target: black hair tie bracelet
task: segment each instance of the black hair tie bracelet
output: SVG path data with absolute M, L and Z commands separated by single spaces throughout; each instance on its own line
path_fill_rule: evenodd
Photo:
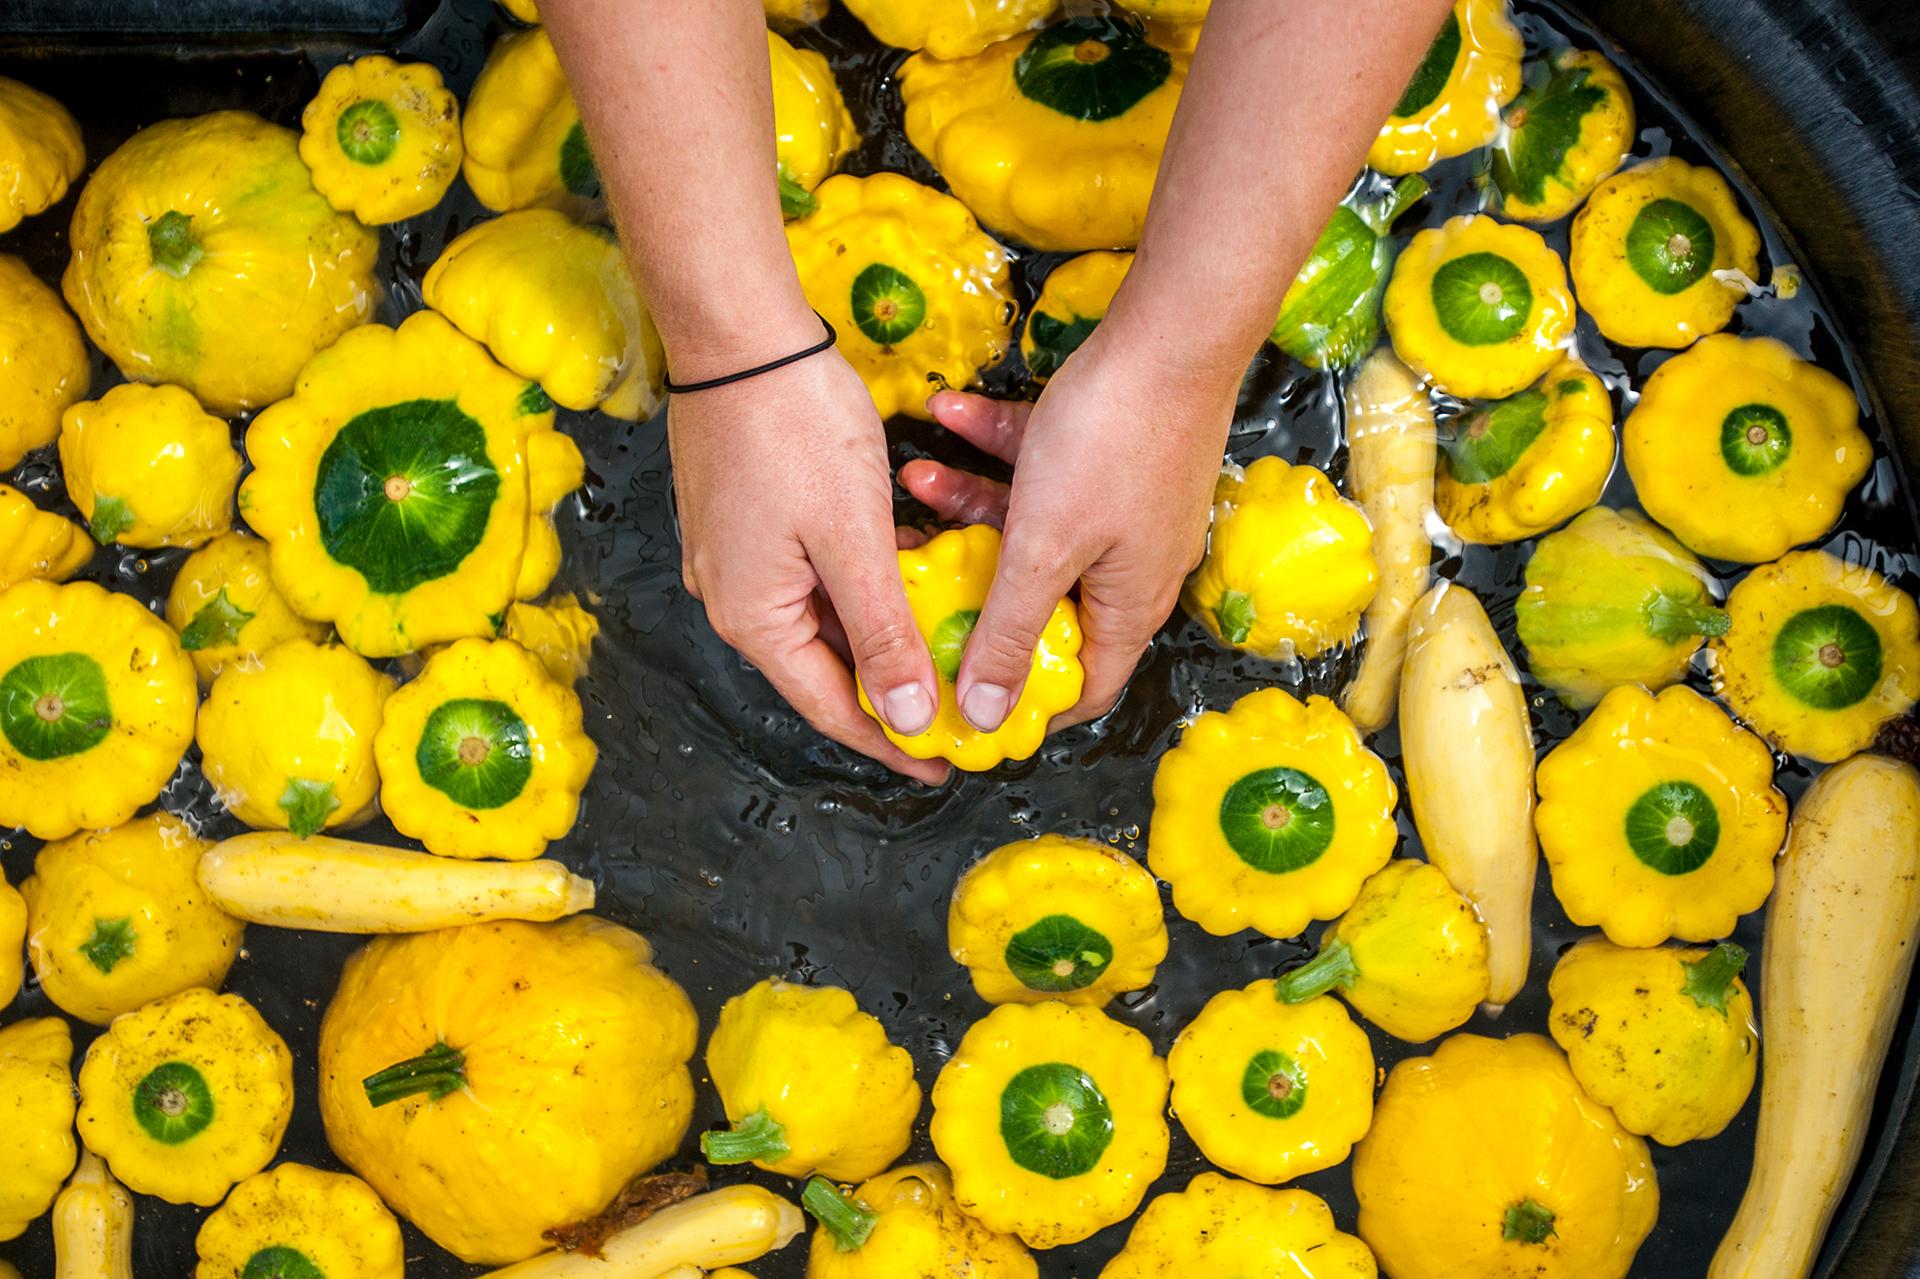
M 669 376 L 662 379 L 666 393 L 683 394 L 713 389 L 739 382 L 782 368 L 821 353 L 834 346 L 838 335 L 832 325 L 816 311 L 815 314 L 825 329 L 826 337 L 815 345 L 764 364 L 731 374 L 686 384 L 675 383 Z

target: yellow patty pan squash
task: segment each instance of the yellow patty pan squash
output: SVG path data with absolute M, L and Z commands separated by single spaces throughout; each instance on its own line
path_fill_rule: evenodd
M 597 759 L 596 748 L 583 732 L 581 705 L 571 686 L 554 681 L 538 658 L 510 640 L 461 639 L 428 658 L 421 675 L 388 698 L 372 747 L 379 771 L 383 808 L 396 829 L 443 857 L 533 859 L 573 827 L 582 790 Z
M 510 371 L 537 383 L 554 402 L 574 410 L 599 410 L 628 421 L 649 418 L 660 403 L 665 362 L 661 340 L 637 291 L 620 247 L 605 228 L 577 224 L 556 209 L 525 209 L 479 223 L 448 244 L 423 281 L 424 300 L 468 336 L 480 342 Z
M 1419 175 L 1408 175 L 1379 195 L 1367 196 L 1364 184 L 1335 209 L 1285 296 L 1268 340 L 1296 360 L 1314 369 L 1343 369 L 1359 362 L 1377 346 L 1381 324 L 1381 301 L 1397 248 L 1391 233 L 1394 222 L 1429 191 L 1429 183 Z
M 712 1164 L 752 1163 L 771 1172 L 796 1178 L 815 1172 L 836 1180 L 857 1181 L 878 1175 L 906 1151 L 922 1097 L 908 1052 L 891 1044 L 879 1020 L 861 1010 L 848 990 L 766 979 L 725 1003 L 706 1053 L 707 1068 L 732 1127 L 700 1135 L 702 1152 Z
M 1028 679 L 1002 726 L 987 734 L 974 729 L 959 710 L 954 684 L 962 657 L 997 570 L 1001 533 L 990 525 L 972 525 L 938 534 L 922 546 L 897 553 L 907 598 L 922 639 L 928 644 L 940 682 L 938 710 L 930 726 L 917 736 L 905 737 L 880 721 L 888 738 L 913 758 L 945 758 L 963 771 L 985 771 L 1005 760 L 1025 760 L 1039 748 L 1050 720 L 1077 704 L 1085 675 L 1078 656 L 1082 641 L 1077 608 L 1071 600 L 1059 601 L 1037 641 Z M 857 689 L 862 709 L 875 713 L 864 686 Z
M 79 829 L 105 829 L 120 825 L 161 792 L 191 742 L 198 696 L 191 665 L 170 628 L 134 599 L 83 581 L 61 585 L 31 579 L 0 591 L 0 827 L 24 826 L 40 840 L 61 839 Z
M 572 593 L 562 593 L 541 604 L 517 602 L 510 606 L 500 633 L 501 637 L 517 643 L 540 659 L 553 679 L 570 687 L 586 675 L 590 665 L 592 644 L 600 629 L 597 620 Z
M 926 399 L 943 385 L 961 389 L 974 383 L 979 370 L 1000 361 L 1008 346 L 1014 309 L 1006 250 L 983 232 L 962 203 L 898 174 L 882 173 L 867 177 L 836 175 L 814 190 L 815 212 L 787 225 L 788 240 L 809 305 L 837 329 L 839 350 L 862 376 L 883 420 L 902 413 L 927 420 Z
M 1195 24 L 1203 22 L 1209 13 L 1212 0 L 1118 0 L 1119 6 L 1150 22 L 1155 21 L 1171 24 Z
M 1665 363 L 1648 379 L 1623 429 L 1625 463 L 1648 513 L 1700 555 L 1749 563 L 1766 562 L 1825 534 L 1838 519 L 1849 491 L 1866 475 L 1872 464 L 1872 445 L 1859 426 L 1859 405 L 1851 388 L 1838 377 L 1798 357 L 1778 339 L 1714 335 Z
M 465 154 L 462 170 L 474 194 L 483 205 L 498 212 L 537 206 L 558 208 L 578 216 L 595 210 L 601 197 L 601 182 L 578 111 L 550 39 L 541 27 L 506 34 L 494 44 L 468 98 L 461 126 Z
M 777 174 L 783 213 L 789 218 L 806 216 L 817 207 L 810 193 L 846 159 L 861 141 L 826 57 L 817 51 L 798 49 L 771 30 L 767 35 L 771 66 L 776 137 Z
M 179 819 L 161 811 L 104 832 L 84 832 L 44 845 L 35 857 L 33 874 L 20 884 L 29 914 L 28 952 L 42 988 L 55 1005 L 72 1016 L 99 1026 L 149 1003 L 193 987 L 219 988 L 239 953 L 245 925 L 216 906 L 199 887 L 196 876 L 200 856 L 210 845 Z
M 81 193 L 70 231 L 72 254 L 62 280 L 65 297 L 94 341 L 131 380 L 182 385 L 213 412 L 228 415 L 270 403 L 289 393 L 304 363 L 344 332 L 371 318 L 378 237 L 351 217 L 335 211 L 315 189 L 293 133 L 247 112 L 227 111 L 157 123 L 137 133 L 97 167 Z
M 85 166 L 85 152 L 80 130 L 72 115 L 54 98 L 14 79 L 0 77 L 0 234 L 59 202 Z
M 368 814 L 381 783 L 375 757 L 375 737 L 380 728 L 384 704 L 396 682 L 346 647 L 294 638 L 268 649 L 253 662 L 231 665 L 214 680 L 200 713 L 197 732 L 204 775 L 228 810 L 255 829 L 287 829 L 301 838 L 352 823 Z
M 1396 176 L 1426 169 L 1439 160 L 1464 154 L 1492 142 L 1501 129 L 1501 109 L 1522 90 L 1523 38 L 1509 16 L 1507 0 L 1456 0 L 1429 50 L 1369 150 L 1368 165 L 1385 174 Z
M 116 1018 L 89 1047 L 78 1077 L 78 1130 L 85 1146 L 106 1161 L 115 1177 L 136 1193 L 153 1195 L 172 1203 L 212 1207 L 223 1199 L 231 1186 L 262 1170 L 274 1159 L 293 1107 L 292 1057 L 285 1043 L 249 1003 L 237 995 L 193 987 Z
M 1164 1279 L 1168 1276 L 1283 1276 L 1287 1279 L 1376 1279 L 1378 1271 L 1371 1253 L 1360 1239 L 1337 1230 L 1333 1214 L 1322 1199 L 1304 1190 L 1273 1190 L 1206 1171 L 1193 1179 L 1183 1191 L 1164 1193 L 1150 1202 L 1131 1230 L 1125 1248 L 1100 1271 L 1100 1279 Z
M 1478 405 L 1455 421 L 1452 437 L 1443 441 L 1435 489 L 1435 508 L 1451 529 L 1466 542 L 1497 545 L 1532 538 L 1564 522 L 1597 502 L 1611 472 L 1615 451 L 1612 399 L 1600 379 L 1571 357 L 1556 364 L 1530 389 L 1493 403 Z
M 1706 637 L 1726 634 L 1728 614 L 1715 603 L 1711 575 L 1681 544 L 1636 511 L 1594 507 L 1538 542 L 1525 568 L 1525 588 L 1515 604 L 1517 627 L 1533 676 L 1578 710 L 1594 705 L 1612 687 L 1636 683 L 1654 691 L 1680 681 Z
M 1397 839 L 1393 816 L 1397 791 L 1382 760 L 1365 748 L 1355 727 L 1330 699 L 1314 695 L 1303 704 L 1278 687 L 1257 690 L 1239 699 L 1227 712 L 1204 712 L 1185 729 L 1178 743 L 1162 757 L 1154 778 L 1148 861 L 1155 874 L 1171 885 L 1175 908 L 1212 934 L 1225 936 L 1250 927 L 1275 938 L 1295 937 L 1312 919 L 1330 919 L 1351 907 L 1365 879 L 1387 863 Z
M 20 258 L 0 253 L 0 471 L 10 471 L 28 452 L 54 442 L 59 434 L 62 412 L 88 393 L 91 374 L 87 350 L 78 325 L 53 289 L 38 280 Z
M 764 0 L 765 17 L 770 24 L 784 31 L 817 24 L 823 20 L 831 8 L 831 0 Z
M 299 153 L 312 172 L 314 185 L 336 210 L 351 214 L 368 226 L 392 223 L 428 211 L 438 204 L 459 172 L 463 155 L 457 98 L 444 85 L 438 68 L 425 62 L 403 63 L 375 54 L 333 67 L 303 112 Z
M 373 1190 L 358 1178 L 294 1163 L 284 1163 L 238 1183 L 221 1206 L 203 1221 L 195 1241 L 198 1263 L 193 1279 L 278 1279 L 403 1279 L 404 1245 L 398 1223 Z
M 1353 638 L 1361 617 L 1377 590 L 1379 577 L 1370 522 L 1360 506 L 1343 498 L 1321 470 L 1269 455 L 1243 468 L 1229 464 L 1217 481 L 1206 557 L 1183 586 L 1182 604 L 1217 640 L 1269 660 L 1312 658 Z
M 1649 947 L 1669 940 L 1708 941 L 1730 934 L 1740 916 L 1758 908 L 1773 888 L 1773 859 L 1785 841 L 1787 799 L 1773 784 L 1773 756 L 1758 738 L 1737 726 L 1712 701 L 1681 685 L 1653 694 L 1637 686 L 1623 686 L 1610 691 L 1575 732 L 1540 761 L 1536 828 L 1556 896 L 1574 924 L 1600 927 L 1619 946 Z
M 960 1207 L 991 1230 L 1016 1234 L 1031 1247 L 1043 1249 L 1074 1243 L 1130 1215 L 1165 1167 L 1170 1140 L 1166 1120 L 1168 1073 L 1146 1036 L 1089 1007 L 1051 1002 L 1001 1005 L 971 1027 L 935 1082 L 930 1138 L 951 1173 Z
M 1373 1127 L 1356 1152 L 1352 1180 L 1360 1204 L 1359 1231 L 1392 1279 L 1623 1279 L 1658 1213 L 1659 1192 L 1645 1142 L 1623 1129 L 1611 1112 L 1585 1095 L 1559 1050 L 1540 1034 L 1521 1034 L 1502 1040 L 1459 1034 L 1443 1042 L 1432 1056 L 1403 1061 L 1393 1069 L 1376 1106 Z
M 269 547 L 265 542 L 238 530 L 220 535 L 189 556 L 178 568 L 165 603 L 165 617 L 179 634 L 181 646 L 191 658 L 203 689 L 228 666 L 254 663 L 262 653 L 285 640 L 302 639 L 317 643 L 327 638 L 329 626 L 296 614 L 271 580 Z
M 1367 880 L 1352 907 L 1324 932 L 1316 957 L 1278 979 L 1277 994 L 1286 1003 L 1304 1003 L 1335 989 L 1358 1011 L 1392 1035 L 1409 1042 L 1424 1043 L 1467 1022 L 1489 989 L 1488 933 L 1471 903 L 1454 890 L 1438 867 L 1402 857 Z
M 1716 170 L 1667 156 L 1645 162 L 1610 178 L 1594 190 L 1572 225 L 1569 265 L 1580 304 L 1607 338 L 1626 346 L 1680 348 L 1726 327 L 1757 271 L 1761 239 L 1755 226 L 1743 216 L 1731 187 Z
M 968 58 L 1007 38 L 1029 30 L 1054 11 L 1058 0 L 948 0 L 930 5 L 921 0 L 846 0 L 846 6 L 882 43 L 913 50 L 925 50 L 934 58 L 950 60 Z
M 1022 356 L 1034 381 L 1043 384 L 1088 337 L 1107 312 L 1133 261 L 1132 252 L 1095 251 L 1074 256 L 1053 269 L 1047 276 L 1040 293 L 1026 317 L 1021 340 Z
M 965 871 L 954 890 L 948 917 L 948 947 L 955 960 L 969 968 L 975 990 L 987 1003 L 1060 1001 L 1102 1007 L 1116 995 L 1148 987 L 1169 946 L 1158 886 L 1152 874 L 1128 853 L 1093 841 L 1050 834 L 1001 846 Z
M 629 1181 L 678 1149 L 690 1118 L 694 1091 L 686 1063 L 695 1050 L 695 1013 L 681 988 L 652 965 L 652 947 L 637 933 L 585 914 L 554 923 L 491 923 L 375 940 L 349 959 L 320 1029 L 320 1110 L 333 1152 L 377 1190 L 384 1201 L 442 1247 L 471 1263 L 507 1264 L 544 1250 L 543 1231 L 598 1214 Z
M 197 547 L 231 528 L 234 492 L 242 465 L 226 422 L 204 412 L 192 395 L 176 386 L 150 386 L 135 382 L 112 387 L 101 399 L 77 402 L 64 412 L 58 450 L 67 490 L 99 543 L 145 548 L 173 546 Z
M 1850 564 L 1824 551 L 1796 552 L 1755 570 L 1732 591 L 1727 606 L 1731 624 L 1725 635 L 1712 640 L 1709 662 L 1715 690 L 1739 716 L 1780 750 L 1830 764 L 1869 747 L 1882 723 L 1908 712 L 1920 696 L 1920 615 L 1912 598 L 1870 567 Z
M 1759 1040 L 1750 994 L 1739 976 L 1748 954 L 1735 943 L 1723 942 L 1709 950 L 1668 948 L 1626 949 L 1599 938 L 1586 938 L 1561 955 L 1550 980 L 1550 1031 L 1567 1055 L 1572 1072 L 1591 1098 L 1611 1108 L 1624 1128 L 1668 1146 L 1717 1135 L 1734 1119 L 1752 1091 L 1759 1057 Z
M 962 1211 L 955 1200 L 949 1173 L 937 1162 L 903 1166 L 873 1178 L 846 1194 L 823 1178 L 815 1177 L 806 1185 L 801 1202 L 821 1225 L 811 1238 L 807 1279 L 902 1279 L 908 1275 L 960 1279 L 1037 1279 L 1037 1264 L 1022 1243 L 1012 1235 L 991 1230 Z
M 58 1017 L 23 1019 L 0 1029 L 0 1102 L 10 1119 L 0 1134 L 0 1162 L 9 1172 L 0 1182 L 0 1241 L 18 1238 L 32 1222 L 46 1212 L 75 1163 L 76 1147 L 73 1130 L 75 1108 L 73 1078 L 69 1065 L 73 1050 L 70 1030 Z
M 1635 138 L 1636 119 L 1632 93 L 1617 68 L 1600 53 L 1567 49 L 1553 56 L 1544 75 L 1528 86 L 1504 113 L 1504 126 L 1492 152 L 1489 176 L 1500 212 L 1517 221 L 1539 223 L 1554 222 L 1572 212 L 1600 182 L 1619 168 Z
M 1324 997 L 1293 1005 L 1276 1000 L 1271 981 L 1260 980 L 1243 989 L 1217 993 L 1178 1036 L 1167 1058 L 1172 1081 L 1171 1108 L 1205 1157 L 1215 1165 L 1251 1181 L 1274 1184 L 1342 1163 L 1371 1122 L 1375 1065 L 1367 1035 L 1337 1001 Z
M 1526 227 L 1501 223 L 1484 214 L 1458 215 L 1439 227 L 1418 231 L 1398 259 L 1384 296 L 1385 323 L 1395 351 L 1403 361 L 1447 393 L 1464 398 L 1501 398 L 1515 394 L 1542 377 L 1560 361 L 1574 331 L 1575 309 L 1560 258 L 1538 233 Z
M 83 527 L 64 517 L 40 510 L 30 497 L 16 489 L 0 483 L 0 591 L 19 582 L 35 578 L 57 583 L 66 581 L 88 563 L 95 547 Z
M 1157 45 L 1137 21 L 1103 16 L 1067 18 L 1034 33 L 999 42 L 972 56 L 948 62 L 935 52 L 911 56 L 898 72 L 907 137 L 945 179 L 953 193 L 987 225 L 1041 251 L 1130 248 L 1139 241 L 1165 141 L 1187 73 L 1190 54 Z
M 494 633 L 512 600 L 537 596 L 558 569 L 559 549 L 551 508 L 580 482 L 584 467 L 577 445 L 555 430 L 551 402 L 539 389 L 495 364 L 483 348 L 434 312 L 418 312 L 393 330 L 376 324 L 355 331 L 307 365 L 295 394 L 254 418 L 246 442 L 255 469 L 241 487 L 240 510 L 270 545 L 274 582 L 298 614 L 334 623 L 346 644 L 369 657 L 395 656 L 444 640 Z
M 28 914 L 24 899 L 18 890 L 6 882 L 4 870 L 0 868 L 0 1010 L 13 1002 L 20 990 L 24 974 L 23 949 L 28 928 Z

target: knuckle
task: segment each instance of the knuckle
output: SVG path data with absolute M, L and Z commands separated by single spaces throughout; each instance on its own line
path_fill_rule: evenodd
M 901 621 L 889 621 L 879 625 L 867 627 L 858 634 L 849 636 L 849 643 L 857 663 L 863 667 L 891 665 L 912 654 L 914 647 L 919 641 L 918 631 Z
M 994 676 L 999 683 L 1023 675 L 1031 663 L 1031 644 L 1020 636 L 1004 630 L 985 632 L 976 629 L 969 641 L 968 654 L 975 677 Z

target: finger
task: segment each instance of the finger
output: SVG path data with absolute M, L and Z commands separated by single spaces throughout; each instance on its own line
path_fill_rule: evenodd
M 895 526 L 895 545 L 897 550 L 917 549 L 929 540 L 930 535 L 924 531 L 907 526 Z
M 819 732 L 899 773 L 933 786 L 944 783 L 952 770 L 941 760 L 917 760 L 899 749 L 883 733 L 878 723 L 860 708 L 849 671 L 823 639 L 817 638 L 765 662 L 745 654 L 781 695 Z
M 930 654 L 906 600 L 891 522 L 850 521 L 807 551 L 823 590 L 841 627 L 860 682 L 879 715 L 901 736 L 915 736 L 930 726 L 938 707 L 938 686 Z
M 1083 641 L 1079 656 L 1084 672 L 1082 694 L 1075 706 L 1052 720 L 1049 731 L 1070 727 L 1105 715 L 1115 705 L 1137 667 L 1142 654 L 1177 603 L 1180 578 L 1160 586 L 1157 592 L 1149 588 L 1134 590 L 1095 571 L 1081 580 L 1080 613 Z
M 1087 562 L 1064 534 L 1041 525 L 1015 525 L 1008 529 L 996 575 L 976 625 L 968 639 L 955 684 L 961 713 L 978 731 L 992 731 L 1000 727 L 1019 698 L 1031 666 L 1033 650 L 1056 605 L 1070 589 Z
M 1004 526 L 1010 493 L 1010 486 L 934 461 L 921 459 L 908 462 L 900 469 L 899 479 L 910 495 L 931 509 L 940 520 L 962 524 L 989 524 L 997 528 Z
M 937 423 L 991 456 L 1011 465 L 1016 461 L 1032 405 L 1024 401 L 998 400 L 972 393 L 944 390 L 930 397 L 926 406 Z

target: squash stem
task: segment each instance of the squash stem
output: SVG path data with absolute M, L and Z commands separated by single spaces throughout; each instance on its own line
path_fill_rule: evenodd
M 811 214 L 818 207 L 818 201 L 810 191 L 792 178 L 782 165 L 777 170 L 777 180 L 780 200 L 784 217 L 790 220 L 803 218 Z
M 732 1126 L 731 1130 L 702 1133 L 700 1141 L 703 1152 L 709 1162 L 716 1164 L 734 1164 L 755 1161 L 772 1161 L 785 1157 L 790 1151 L 782 1126 L 763 1107 Z
M 1303 1003 L 1330 990 L 1350 988 L 1361 977 L 1348 943 L 1337 937 L 1324 939 L 1320 952 L 1306 964 L 1278 978 L 1276 984 L 1276 993 L 1279 1000 L 1289 1004 Z
M 176 278 L 183 278 L 204 255 L 204 249 L 192 233 L 190 216 L 171 209 L 147 226 L 152 265 Z
M 1719 637 L 1726 634 L 1730 626 L 1730 616 L 1725 610 L 1709 604 L 1701 604 L 1660 594 L 1647 607 L 1648 632 L 1652 637 L 1669 643 L 1695 636 Z
M 868 1210 L 825 1178 L 816 1175 L 807 1182 L 802 1194 L 802 1205 L 835 1240 L 837 1250 L 843 1252 L 855 1251 L 864 1246 L 877 1224 L 878 1214 Z
M 1502 1237 L 1506 1240 L 1532 1244 L 1541 1244 L 1557 1233 L 1554 1226 L 1555 1213 L 1530 1197 L 1506 1208 Z
M 1687 974 L 1683 991 L 1701 1007 L 1713 1009 L 1724 1016 L 1734 981 L 1743 970 L 1749 954 L 1743 947 L 1731 942 L 1722 942 L 1699 960 L 1681 962 Z
M 1431 185 L 1422 175 L 1415 174 L 1402 178 L 1383 199 L 1361 211 L 1362 220 L 1378 235 L 1385 236 L 1399 217 L 1428 193 Z
M 1229 590 L 1224 592 L 1213 610 L 1220 635 L 1229 643 L 1237 645 L 1246 642 L 1257 617 L 1249 593 Z
M 415 1094 L 426 1093 L 434 1102 L 466 1086 L 464 1053 L 442 1041 L 421 1055 L 395 1064 L 363 1079 L 363 1088 L 370 1104 L 376 1108 Z

